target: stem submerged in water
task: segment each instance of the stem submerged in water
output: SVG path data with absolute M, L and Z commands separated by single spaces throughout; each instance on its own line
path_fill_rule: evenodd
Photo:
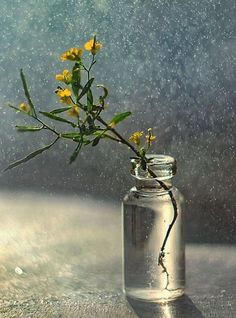
M 161 247 L 158 259 L 158 265 L 162 267 L 163 271 L 166 275 L 167 279 L 167 283 L 166 284 L 165 289 L 168 289 L 169 283 L 169 273 L 165 265 L 164 266 L 165 252 L 165 247 L 172 229 L 175 223 L 178 216 L 178 211 L 177 204 L 172 191 L 170 189 L 163 181 L 158 180 L 156 174 L 149 168 L 148 167 L 148 171 L 151 176 L 160 184 L 163 189 L 167 191 L 172 203 L 174 213 L 172 221 L 169 225 L 165 236 Z M 139 158 L 141 156 L 140 155 L 138 151 L 127 141 L 113 128 L 109 128 L 109 125 L 100 117 L 98 117 L 97 120 L 110 130 L 118 137 L 120 142 L 127 145 Z M 147 163 L 148 159 L 146 157 L 144 158 Z
M 149 168 L 148 167 L 148 171 L 153 178 L 155 178 L 156 180 L 161 186 L 164 190 L 168 191 L 172 204 L 174 212 L 174 215 L 172 221 L 169 225 L 165 236 L 162 244 L 158 259 L 158 265 L 162 267 L 164 273 L 166 273 L 167 279 L 167 281 L 165 289 L 168 289 L 169 283 L 169 273 L 165 265 L 164 264 L 165 252 L 165 248 L 168 238 L 175 223 L 178 216 L 178 211 L 177 204 L 172 191 L 170 189 L 165 183 L 159 180 L 156 179 L 156 176 L 157 177 L 153 171 Z

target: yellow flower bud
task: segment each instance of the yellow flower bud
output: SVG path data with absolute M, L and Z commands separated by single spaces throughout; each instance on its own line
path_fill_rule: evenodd
M 72 81 L 72 75 L 69 70 L 65 69 L 62 74 L 58 74 L 55 76 L 56 80 L 64 82 L 66 84 L 70 84 Z
M 67 111 L 67 114 L 72 117 L 79 117 L 80 111 L 79 107 L 75 105 L 73 105 L 71 109 Z
M 64 76 L 62 74 L 58 74 L 55 76 L 56 80 L 60 81 L 64 81 Z
M 85 50 L 89 51 L 94 55 L 96 55 L 98 51 L 102 48 L 102 44 L 100 42 L 96 41 L 96 39 L 94 38 L 92 39 L 91 39 L 87 42 L 86 42 L 84 46 Z
M 108 125 L 109 128 L 114 128 L 115 127 L 115 123 L 114 122 L 110 122 Z
M 61 55 L 60 57 L 61 61 L 67 61 L 65 60 L 75 61 L 79 61 L 81 58 L 83 53 L 83 49 L 79 48 L 70 48 L 70 49 L 62 54 Z
M 24 103 L 20 103 L 19 105 L 19 109 L 27 113 L 31 112 L 30 111 L 30 106 L 28 104 Z
M 144 136 L 146 137 L 146 141 L 148 145 L 148 147 L 150 147 L 155 139 L 156 139 L 156 136 L 152 134 L 152 128 L 148 128 L 148 135 Z

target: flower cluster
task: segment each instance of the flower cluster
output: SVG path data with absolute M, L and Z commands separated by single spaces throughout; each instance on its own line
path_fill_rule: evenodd
M 56 80 L 60 81 L 67 85 L 72 85 L 73 88 L 74 81 L 78 81 L 78 77 L 80 74 L 81 69 L 88 70 L 85 66 L 82 61 L 83 49 L 81 48 L 70 48 L 69 50 L 63 53 L 59 58 L 63 61 L 72 61 L 76 62 L 76 67 L 73 68 L 72 74 L 68 69 L 64 69 L 62 73 L 55 76 Z M 67 111 L 67 114 L 72 117 L 78 117 L 80 113 L 79 107 L 75 105 L 72 99 L 72 93 L 69 88 L 63 89 L 59 87 L 55 92 L 59 98 L 60 102 L 68 105 L 72 105 L 71 109 Z M 94 57 L 102 47 L 102 44 L 96 40 L 96 36 L 84 44 L 84 49 L 90 52 Z
M 129 138 L 129 141 L 134 143 L 138 145 L 140 145 L 141 139 L 141 138 L 143 135 L 143 131 L 138 131 L 134 132 Z
M 79 48 L 70 48 L 70 49 L 62 54 L 61 55 L 60 57 L 61 61 L 67 61 L 65 60 L 76 61 L 80 61 L 81 58 L 83 54 L 83 49 Z
M 58 96 L 61 103 L 64 103 L 70 105 L 72 104 L 71 94 L 72 95 L 71 91 L 68 89 L 67 88 L 63 89 L 59 87 L 58 87 L 55 92 L 57 96 Z
M 55 76 L 56 80 L 61 81 L 66 84 L 70 84 L 72 81 L 72 75 L 70 71 L 66 69 L 61 73 L 63 74 L 58 74 Z
M 129 141 L 132 142 L 138 146 L 141 146 L 142 142 L 142 139 L 141 139 L 144 134 L 144 132 L 142 131 L 136 131 L 129 137 Z M 153 142 L 156 138 L 156 136 L 152 134 L 152 129 L 150 128 L 149 127 L 148 132 L 145 136 L 147 148 L 147 150 L 149 149 Z
M 96 55 L 98 51 L 102 48 L 102 44 L 100 42 L 96 41 L 96 40 L 95 36 L 92 40 L 91 38 L 88 42 L 86 42 L 84 46 L 85 50 L 89 51 L 93 54 L 91 55 Z

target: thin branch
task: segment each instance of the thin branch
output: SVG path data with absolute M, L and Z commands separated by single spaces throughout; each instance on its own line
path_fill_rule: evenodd
M 15 167 L 32 159 L 40 154 L 45 151 L 49 149 L 57 142 L 60 137 L 57 137 L 53 142 L 48 145 L 33 152 L 29 154 L 25 157 L 21 159 L 14 162 L 7 167 L 3 172 L 7 172 L 6 171 L 11 169 Z
M 119 138 L 122 143 L 127 145 L 138 157 L 140 157 L 140 153 L 136 150 L 134 146 L 124 139 L 115 129 L 111 127 L 110 127 L 99 115 L 96 119 L 101 123 L 107 128 L 111 131 Z
M 39 122 L 47 129 L 51 131 L 58 136 L 60 136 L 60 132 L 59 134 L 55 129 L 52 128 L 47 124 L 39 118 L 37 117 L 38 118 L 34 118 Z
M 168 289 L 169 281 L 169 274 L 165 265 L 164 266 L 165 251 L 165 247 L 170 234 L 173 227 L 175 223 L 178 216 L 178 212 L 177 203 L 174 197 L 173 193 L 170 189 L 165 183 L 161 181 L 156 179 L 157 177 L 155 173 L 149 168 L 148 167 L 148 171 L 153 178 L 161 185 L 161 187 L 167 191 L 169 196 L 171 200 L 174 212 L 173 218 L 170 224 L 169 225 L 162 244 L 159 255 L 158 260 L 158 265 L 159 265 L 163 268 L 163 272 L 165 272 L 167 277 L 167 283 L 165 289 Z

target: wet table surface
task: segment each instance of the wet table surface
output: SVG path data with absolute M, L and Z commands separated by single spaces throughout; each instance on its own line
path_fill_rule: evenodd
M 118 206 L 114 204 L 91 199 L 66 196 L 37 195 L 28 193 L 11 194 L 2 192 L 0 196 L 1 207 L 0 220 L 0 243 L 1 247 L 0 260 L 0 317 L 16 318 L 23 317 L 31 318 L 46 317 L 56 318 L 123 317 L 142 317 L 181 318 L 212 317 L 227 318 L 236 317 L 236 246 L 204 245 L 187 245 L 186 251 L 187 281 L 186 295 L 178 300 L 167 304 L 144 303 L 124 298 L 122 291 L 121 254 L 121 220 Z

